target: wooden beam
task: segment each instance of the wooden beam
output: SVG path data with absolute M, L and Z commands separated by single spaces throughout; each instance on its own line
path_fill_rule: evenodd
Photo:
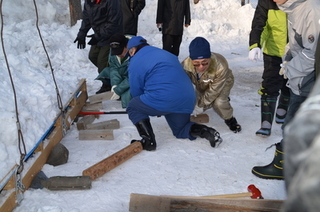
M 118 120 L 117 119 L 113 119 L 111 120 L 100 122 L 89 124 L 86 125 L 86 129 L 114 129 L 118 129 L 120 128 L 120 124 Z
M 113 140 L 114 138 L 113 134 L 113 130 L 111 129 L 99 129 L 97 130 L 80 130 L 79 133 L 79 140 Z
M 112 97 L 113 94 L 109 91 L 110 92 L 104 92 L 99 94 L 93 95 L 88 97 L 90 104 L 93 104 L 108 100 Z
M 65 131 L 69 129 L 73 121 L 85 103 L 88 97 L 86 87 L 86 82 L 83 78 L 78 84 L 75 91 L 72 96 L 69 100 L 64 106 L 66 110 L 64 114 L 59 113 L 56 118 L 54 122 L 55 123 L 50 132 L 44 139 L 37 143 L 31 151 L 33 155 L 33 160 L 29 160 L 26 162 L 33 162 L 33 163 L 28 170 L 24 170 L 21 174 L 22 182 L 27 190 L 29 188 L 32 181 L 36 175 L 42 168 L 46 161 L 52 149 L 56 144 L 60 142 L 64 135 Z M 0 212 L 11 212 L 16 207 L 17 203 L 17 199 L 15 189 L 7 190 L 7 195 L 3 198 L 4 200 L 0 206 Z M 38 147 L 39 145 L 43 145 L 42 150 L 36 153 L 34 152 Z
M 279 211 L 284 201 L 280 200 L 252 199 L 217 198 L 205 199 L 200 199 L 196 197 L 193 199 L 189 198 L 185 199 L 178 198 L 165 196 L 158 196 L 142 194 L 131 193 L 129 207 L 129 211 L 134 212 L 147 212 L 151 211 L 156 212 L 180 212 L 205 211 L 209 212 L 212 211 L 218 212 L 241 211 L 268 211 L 272 212 Z
M 143 148 L 141 143 L 139 142 L 135 142 L 122 149 L 110 156 L 103 160 L 84 170 L 82 174 L 85 176 L 90 176 L 92 180 L 94 180 L 99 177 L 131 158 L 135 155 L 141 152 Z
M 77 124 L 77 129 L 79 130 L 83 130 L 87 128 L 85 127 L 89 124 L 90 124 L 94 121 L 96 117 L 93 115 L 89 115 L 85 116 L 78 121 Z
M 206 114 L 200 114 L 196 116 L 191 115 L 193 116 L 190 117 L 190 121 L 192 122 L 201 123 L 208 123 L 209 121 L 209 116 Z

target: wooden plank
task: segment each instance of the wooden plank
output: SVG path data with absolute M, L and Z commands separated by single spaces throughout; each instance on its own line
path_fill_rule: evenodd
M 88 124 L 86 125 L 86 129 L 118 129 L 120 128 L 120 124 L 118 120 L 117 119 L 114 119 L 110 120 L 96 123 Z
M 279 211 L 283 204 L 283 200 L 250 199 L 228 198 L 220 198 L 200 199 L 196 197 L 194 199 L 188 198 L 186 199 L 165 196 L 157 196 L 142 194 L 132 193 L 130 196 L 129 211 L 136 212 L 149 212 L 151 207 L 153 212 L 162 212 L 185 211 L 229 211 L 271 211 Z M 210 208 L 215 208 L 215 210 L 210 210 Z
M 209 116 L 206 114 L 200 114 L 196 116 L 191 115 L 193 116 L 190 117 L 190 121 L 192 122 L 201 123 L 208 123 L 209 121 Z
M 56 116 L 54 127 L 53 125 L 52 130 L 41 143 L 37 143 L 33 151 L 41 144 L 43 147 L 41 151 L 34 154 L 33 160 L 34 159 L 33 163 L 28 170 L 24 170 L 22 177 L 22 182 L 27 190 L 30 186 L 32 181 L 36 175 L 42 168 L 46 161 L 52 149 L 56 144 L 60 142 L 64 135 L 65 130 L 69 129 L 71 124 L 85 103 L 88 97 L 86 87 L 86 82 L 83 78 L 78 84 L 76 89 L 72 96 L 64 107 L 66 110 L 64 116 L 60 113 Z M 0 206 L 0 211 L 7 212 L 5 211 L 11 212 L 16 207 L 17 203 L 17 199 L 15 189 L 11 189 L 7 194 L 5 199 Z
M 112 97 L 113 94 L 109 91 L 110 92 L 104 92 L 99 94 L 93 95 L 88 97 L 90 104 L 94 104 L 100 102 L 108 100 Z
M 81 173 L 85 176 L 90 176 L 91 179 L 94 180 L 119 165 L 131 158 L 135 155 L 141 152 L 143 148 L 141 143 L 139 142 L 135 142 L 131 144 L 115 153 L 99 162 L 90 167 L 85 170 Z
M 85 127 L 89 124 L 90 124 L 94 121 L 96 117 L 93 115 L 89 115 L 85 116 L 78 121 L 77 124 L 77 129 L 79 130 L 83 130 L 87 128 Z
M 86 102 L 82 109 L 82 111 L 93 111 L 91 110 L 95 111 L 98 110 L 98 111 L 102 109 L 103 108 L 102 103 L 103 102 L 99 102 L 90 104 L 90 102 Z
M 104 129 L 100 130 L 100 129 L 98 130 L 80 130 L 79 133 L 79 140 L 113 140 L 114 138 L 113 134 L 113 130 L 111 129 Z

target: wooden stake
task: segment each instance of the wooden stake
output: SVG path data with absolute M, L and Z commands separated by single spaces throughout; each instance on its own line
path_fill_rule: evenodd
M 139 142 L 135 142 L 117 152 L 103 160 L 95 164 L 82 172 L 83 176 L 90 176 L 92 181 L 119 165 L 126 161 L 135 155 L 142 151 L 143 148 L 141 143 Z
M 191 116 L 190 119 L 191 122 L 202 123 L 208 123 L 209 121 L 209 116 L 206 114 L 200 114 L 196 116 Z

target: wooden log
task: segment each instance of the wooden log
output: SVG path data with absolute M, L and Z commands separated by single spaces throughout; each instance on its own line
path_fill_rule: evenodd
M 94 121 L 96 117 L 93 115 L 89 115 L 85 116 L 78 121 L 77 124 L 77 129 L 79 130 L 83 130 L 87 128 L 85 127 L 89 124 L 90 124 Z
M 170 212 L 196 212 L 200 211 L 211 212 L 233 212 L 237 211 L 246 212 L 277 212 L 281 209 L 279 208 L 275 208 L 265 207 L 267 208 L 251 205 L 238 205 L 230 203 L 221 203 L 211 202 L 208 200 L 172 200 L 170 203 Z M 260 200 L 255 200 L 258 201 Z
M 79 140 L 113 140 L 114 138 L 113 134 L 113 130 L 109 129 L 103 129 L 101 130 L 80 130 L 79 133 Z
M 200 199 L 196 197 L 193 199 L 189 198 L 185 199 L 179 198 L 165 196 L 158 196 L 141 194 L 131 193 L 129 207 L 129 211 L 134 212 L 147 212 L 151 211 L 156 212 L 178 212 L 183 211 L 187 212 L 198 211 L 213 211 L 217 212 L 224 211 L 222 212 L 230 211 L 234 212 L 235 211 L 268 211 L 272 212 L 279 211 L 283 203 L 283 200 L 250 199 L 226 198 L 222 198 Z
M 83 176 L 90 176 L 91 180 L 94 180 L 99 177 L 131 158 L 135 155 L 142 151 L 143 148 L 141 143 L 139 142 L 135 142 L 120 150 L 112 155 L 101 161 L 95 164 L 82 172 Z
M 90 104 L 94 104 L 100 102 L 108 100 L 112 97 L 113 94 L 109 91 L 110 92 L 104 92 L 99 94 L 93 95 L 88 97 Z
M 191 115 L 193 116 L 190 117 L 190 121 L 192 122 L 201 123 L 208 123 L 209 121 L 209 116 L 206 114 L 200 114 L 196 116 Z
M 106 121 L 95 123 L 94 123 L 86 125 L 86 129 L 118 129 L 120 128 L 120 124 L 118 120 L 117 119 L 113 119 L 111 120 Z

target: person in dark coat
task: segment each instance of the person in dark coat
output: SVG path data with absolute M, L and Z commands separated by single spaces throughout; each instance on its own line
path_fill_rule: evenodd
M 131 57 L 128 69 L 129 77 L 130 90 L 132 98 L 128 105 L 127 110 L 129 118 L 137 128 L 139 134 L 142 138 L 139 142 L 143 144 L 143 149 L 151 151 L 156 149 L 156 142 L 149 116 L 164 116 L 171 129 L 174 136 L 178 138 L 187 138 L 193 141 L 197 137 L 205 138 L 210 141 L 211 146 L 215 147 L 216 143 L 220 143 L 222 140 L 219 134 L 216 130 L 205 125 L 197 124 L 190 121 L 190 114 L 192 113 L 196 99 L 195 92 L 192 83 L 180 64 L 178 58 L 174 55 L 166 51 L 149 45 L 145 39 L 141 36 L 131 37 L 128 43 L 129 53 Z M 134 139 L 132 142 L 138 141 Z
M 92 29 L 94 32 L 94 34 L 87 37 L 91 37 L 91 39 L 88 43 L 91 46 L 89 54 L 89 59 L 98 69 L 99 74 L 104 68 L 108 66 L 108 60 L 110 49 L 109 44 L 109 40 L 111 36 L 117 33 L 122 33 L 122 20 L 121 3 L 117 0 L 85 0 L 84 5 L 82 16 L 82 23 L 74 43 L 78 42 L 77 43 L 77 48 L 82 49 L 86 48 L 86 37 L 89 30 Z M 108 91 L 110 91 L 111 87 L 109 82 L 105 82 L 100 89 L 96 94 Z
M 182 41 L 183 30 L 183 26 L 187 27 L 191 24 L 190 5 L 189 0 L 158 0 L 157 12 L 156 23 L 159 30 L 162 30 L 162 35 L 163 49 L 168 51 L 178 56 L 179 54 L 180 45 Z
M 137 35 L 138 27 L 138 17 L 145 6 L 145 0 L 121 0 L 121 4 L 123 17 L 123 32 L 125 33 L 123 34 L 136 36 Z
M 264 137 L 270 136 L 274 117 L 276 123 L 283 124 L 288 108 L 290 97 L 290 93 L 289 89 L 286 85 L 287 79 L 285 79 L 279 74 L 282 57 L 285 53 L 285 48 L 288 42 L 287 23 L 287 14 L 279 9 L 276 3 L 272 0 L 258 0 L 258 4 L 252 21 L 251 30 L 249 38 L 249 47 L 250 51 L 248 57 L 252 60 L 260 59 L 263 54 L 264 69 L 262 76 L 263 80 L 257 94 L 261 95 L 261 111 L 260 115 L 261 119 L 261 125 L 260 130 L 256 131 L 256 135 Z

